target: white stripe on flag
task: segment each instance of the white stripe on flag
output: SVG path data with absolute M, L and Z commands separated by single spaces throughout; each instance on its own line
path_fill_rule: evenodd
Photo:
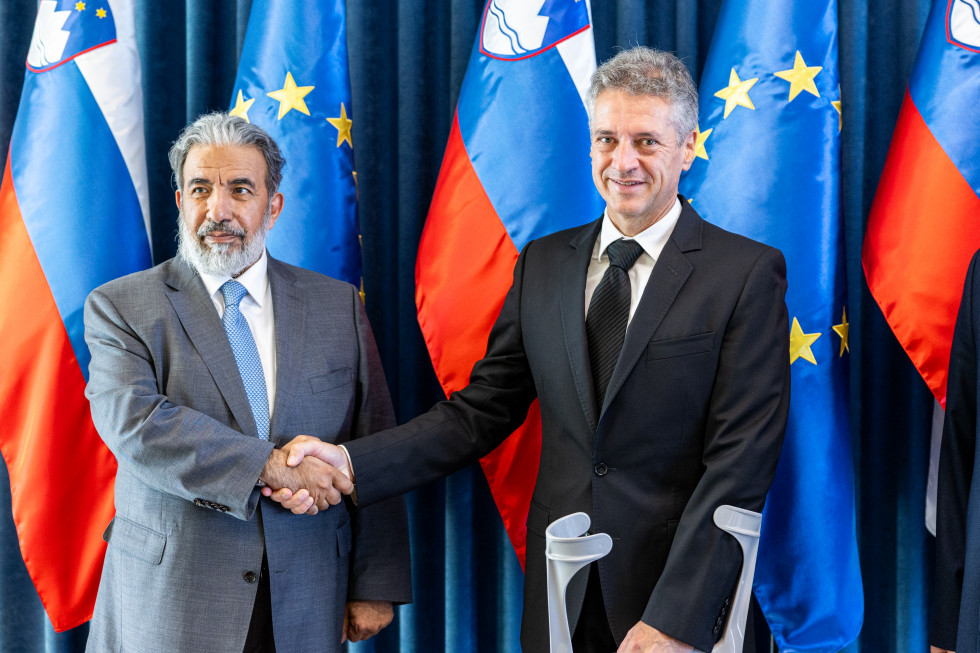
M 590 2 L 585 0 L 589 15 L 589 28 L 558 44 L 557 48 L 569 72 L 575 86 L 584 104 L 586 93 L 590 84 L 591 75 L 596 68 L 596 58 L 592 26 L 592 18 Z
M 116 43 L 76 56 L 75 61 L 104 116 L 125 162 L 138 197 L 148 239 L 151 243 L 150 238 L 148 183 L 143 122 L 143 107 L 140 64 L 136 43 L 134 8 L 129 1 L 109 0 L 116 28 Z

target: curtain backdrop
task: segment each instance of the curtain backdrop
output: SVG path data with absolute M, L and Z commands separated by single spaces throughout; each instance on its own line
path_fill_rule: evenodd
M 850 651 L 883 652 L 925 651 L 931 588 L 933 542 L 923 523 L 932 403 L 930 394 L 892 335 L 867 290 L 861 270 L 860 249 L 868 213 L 927 14 L 929 0 L 839 0 L 840 57 L 843 110 L 843 194 L 850 316 L 851 414 L 859 504 L 859 534 L 866 600 L 865 627 Z M 348 0 L 348 22 L 353 101 L 352 113 L 367 309 L 379 345 L 399 422 L 421 413 L 441 397 L 415 318 L 414 291 L 415 255 L 484 0 Z M 415 603 L 399 609 L 395 624 L 361 650 L 416 652 L 517 651 L 522 577 L 479 468 L 473 467 L 409 495 Z M 137 31 L 142 61 L 154 260 L 160 262 L 175 254 L 175 209 L 166 152 L 182 126 L 205 111 L 228 109 L 251 0 L 200 2 L 138 2 Z M 596 49 L 601 62 L 621 48 L 642 44 L 678 52 L 699 80 L 721 0 L 592 0 Z M 0 480 L 0 650 L 16 652 L 83 652 L 87 626 L 56 635 L 49 624 L 21 560 L 10 512 L 9 486 L 4 468 Z M 0 166 L 5 161 L 36 10 L 36 0 L 2 0 L 0 7 Z M 99 197 L 78 197 L 98 212 Z M 540 169 L 541 183 L 555 183 Z

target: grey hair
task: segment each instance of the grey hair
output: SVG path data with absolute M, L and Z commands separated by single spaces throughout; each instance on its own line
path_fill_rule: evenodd
M 698 96 L 696 86 L 687 68 L 681 60 L 672 53 L 638 46 L 619 53 L 599 66 L 593 74 L 586 98 L 586 106 L 591 128 L 596 100 L 599 94 L 608 90 L 621 90 L 632 96 L 648 95 L 666 100 L 671 106 L 671 123 L 677 134 L 678 140 L 682 140 L 696 128 L 698 120 Z
M 265 183 L 270 197 L 277 191 L 282 178 L 282 170 L 286 162 L 277 144 L 267 132 L 243 119 L 224 112 L 214 112 L 201 116 L 183 129 L 169 151 L 168 155 L 177 189 L 182 189 L 184 164 L 191 148 L 196 145 L 213 146 L 253 146 L 259 149 L 265 160 L 267 172 Z

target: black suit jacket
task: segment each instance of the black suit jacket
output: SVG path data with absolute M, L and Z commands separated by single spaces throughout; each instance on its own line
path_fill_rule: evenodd
M 980 252 L 976 252 L 970 264 L 954 331 L 948 379 L 946 412 L 942 440 L 937 495 L 936 579 L 930 641 L 934 645 L 961 653 L 975 653 L 980 650 L 980 513 L 980 486 L 972 484 L 980 458 L 976 455 L 977 435 L 978 375 L 977 343 L 980 336 L 980 279 L 977 268 L 980 263 Z
M 789 398 L 788 323 L 785 302 L 785 263 L 779 251 L 705 223 L 684 200 L 681 216 L 655 267 L 629 327 L 621 357 L 609 383 L 604 406 L 595 406 L 584 321 L 584 292 L 587 270 L 602 220 L 530 242 L 517 261 L 513 282 L 490 336 L 486 356 L 474 366 L 469 385 L 409 424 L 349 444 L 361 505 L 407 490 L 453 471 L 489 452 L 523 421 L 530 403 L 539 397 L 544 431 L 540 465 L 527 523 L 527 547 L 522 644 L 527 653 L 549 651 L 543 530 L 554 519 L 582 510 L 591 516 L 594 530 L 612 535 L 613 551 L 598 563 L 608 619 L 617 642 L 640 620 L 705 651 L 717 640 L 742 560 L 737 542 L 712 524 L 713 510 L 724 503 L 760 511 L 773 476 L 785 427 Z M 571 620 L 576 621 L 586 581 L 582 573 L 568 592 Z

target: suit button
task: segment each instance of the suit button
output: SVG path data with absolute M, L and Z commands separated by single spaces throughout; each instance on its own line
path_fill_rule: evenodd
M 243 579 L 248 583 L 254 583 L 257 577 L 255 572 L 251 571 L 247 571 L 243 573 Z
M 594 467 L 594 473 L 598 476 L 604 476 L 608 471 L 608 466 L 604 463 L 597 463 Z

